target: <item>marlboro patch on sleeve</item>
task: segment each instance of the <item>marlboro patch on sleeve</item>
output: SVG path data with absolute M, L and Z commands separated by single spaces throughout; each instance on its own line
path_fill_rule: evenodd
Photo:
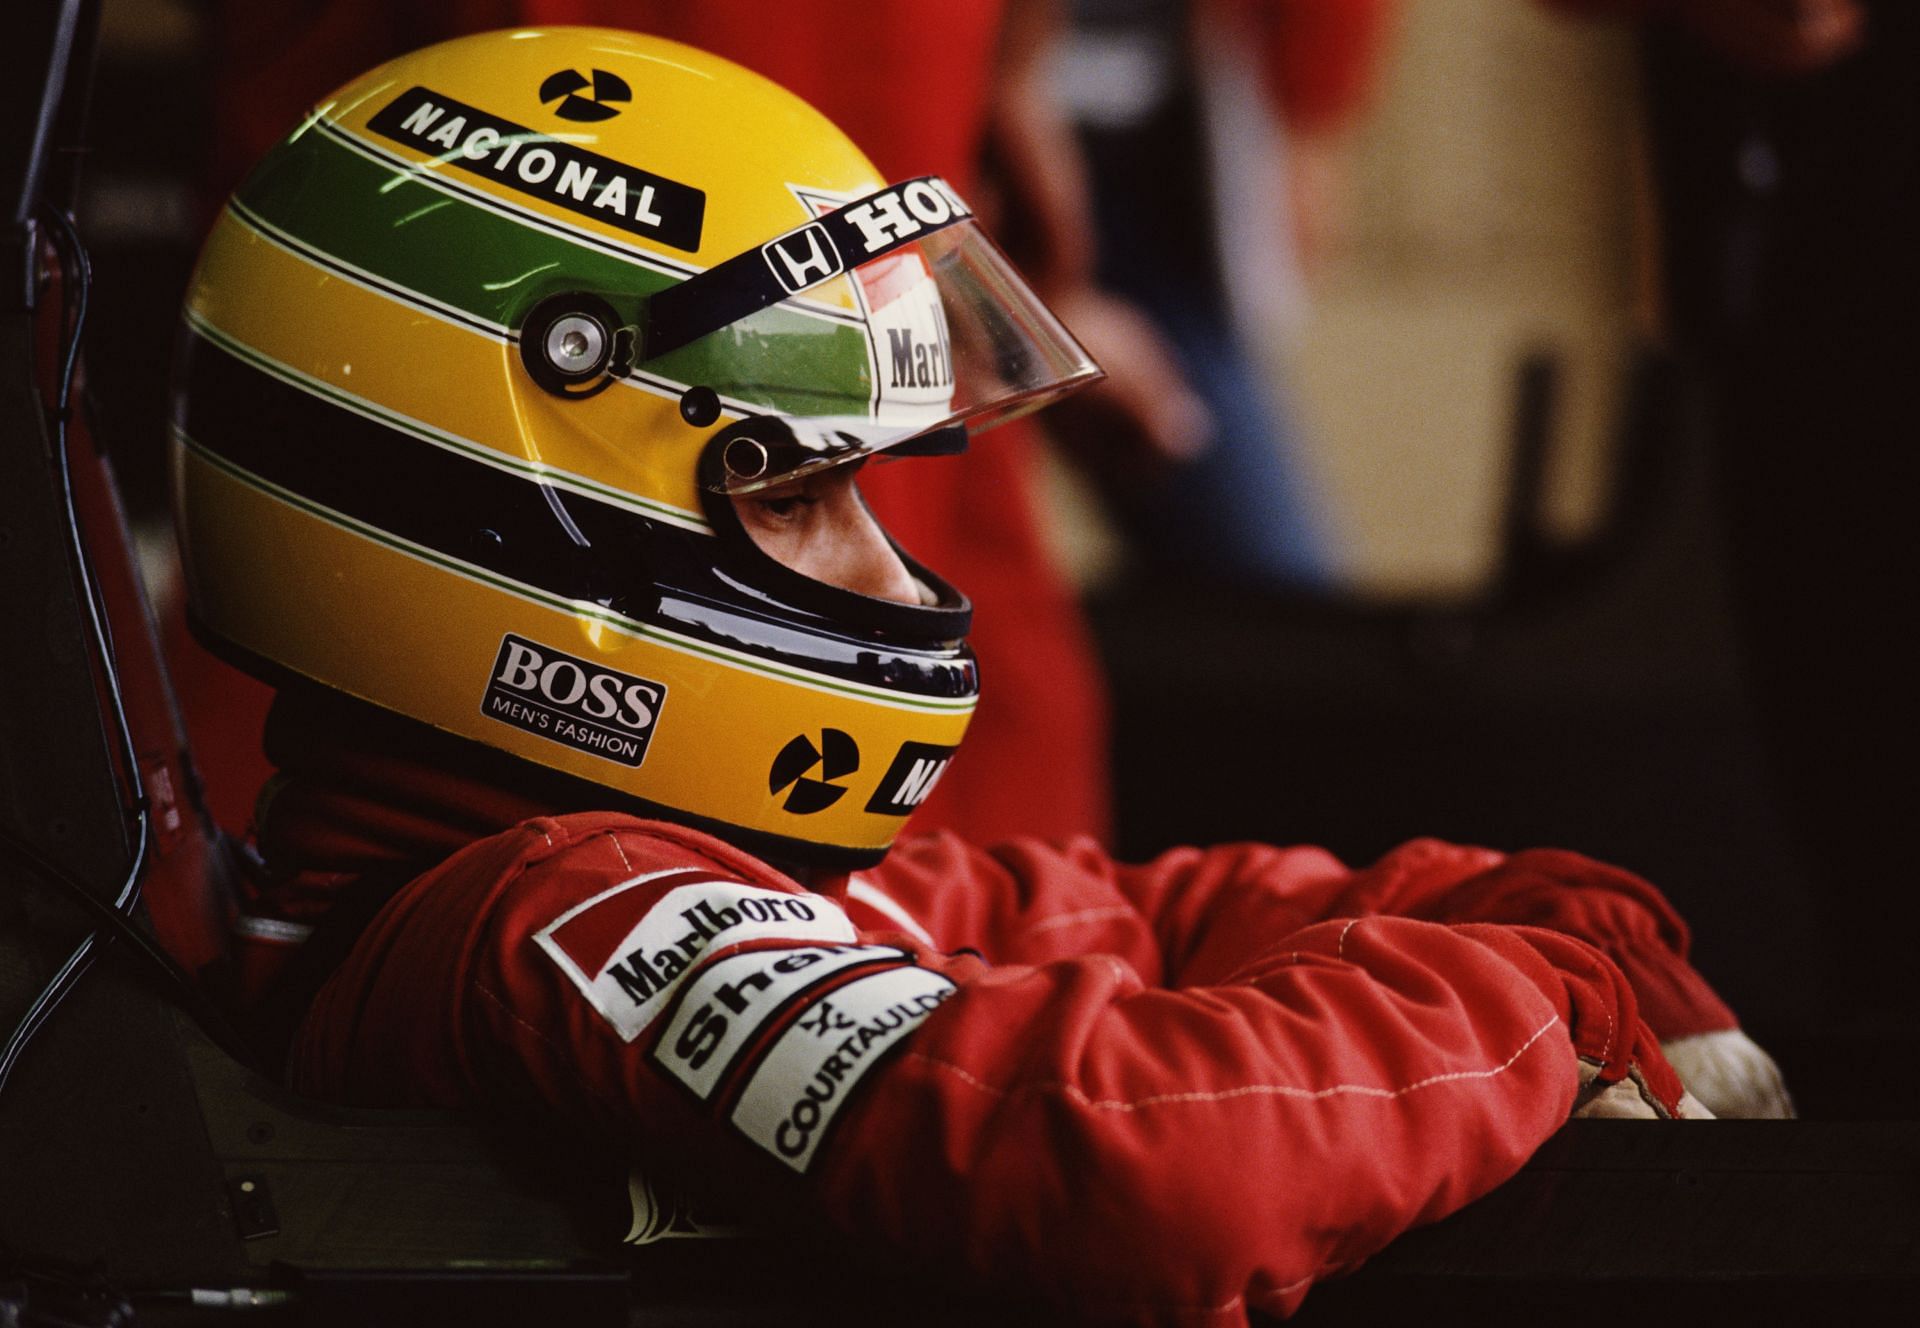
M 750 940 L 779 939 L 801 942 L 854 942 L 856 929 L 830 898 L 707 879 L 679 885 L 672 878 L 686 879 L 702 873 L 673 869 L 640 876 L 609 889 L 565 912 L 533 938 L 625 1041 L 634 1041 L 665 1009 L 701 954 Z

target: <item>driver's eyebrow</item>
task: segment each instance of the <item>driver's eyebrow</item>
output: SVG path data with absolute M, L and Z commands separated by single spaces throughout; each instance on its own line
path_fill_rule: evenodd
M 936 176 L 923 176 L 869 194 L 717 264 L 647 298 L 642 321 L 640 361 L 652 360 L 845 272 L 970 218 L 973 212 L 951 187 Z

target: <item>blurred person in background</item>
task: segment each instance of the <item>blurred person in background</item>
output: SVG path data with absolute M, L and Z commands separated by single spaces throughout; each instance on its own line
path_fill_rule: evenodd
M 1879 915 L 1904 913 L 1909 887 L 1896 863 L 1905 861 L 1920 707 L 1907 662 L 1920 617 L 1913 586 L 1920 562 L 1911 530 L 1920 481 L 1912 371 L 1920 330 L 1920 5 L 1884 0 L 1554 0 L 1560 10 L 1641 19 L 1669 328 L 1705 393 L 1740 629 L 1763 736 L 1833 927 L 1836 1013 L 1908 1028 L 1920 998 L 1908 974 L 1902 929 L 1871 925 Z
M 1086 155 L 1098 244 L 1097 282 L 1138 304 L 1169 342 L 1206 411 L 1196 445 L 1172 460 L 1147 454 L 1148 467 L 1098 473 L 1129 535 L 1135 564 L 1268 590 L 1311 592 L 1328 589 L 1336 571 L 1332 534 L 1300 452 L 1299 428 L 1277 360 L 1304 314 L 1305 280 L 1336 242 L 1342 224 L 1344 133 L 1365 106 L 1392 6 L 1383 0 L 1073 0 L 1073 28 L 1054 64 L 1060 95 L 1077 123 Z

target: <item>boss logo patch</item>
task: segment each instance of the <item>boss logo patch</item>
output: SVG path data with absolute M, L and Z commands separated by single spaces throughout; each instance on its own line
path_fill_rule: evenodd
M 496 657 L 481 708 L 486 716 L 544 738 L 633 768 L 642 765 L 666 695 L 665 685 L 611 669 L 508 633 Z
M 926 800 L 945 771 L 956 747 L 906 741 L 902 746 L 866 805 L 865 810 L 872 813 L 906 816 Z
M 422 87 L 413 87 L 376 113 L 367 123 L 376 133 L 433 155 L 436 160 L 564 208 L 690 253 L 699 249 L 706 197 L 703 191 L 536 132 Z M 594 115 L 574 114 L 571 119 L 602 118 L 618 90 L 595 81 L 592 101 L 553 83 L 573 71 L 563 71 L 542 88 L 562 96 L 561 107 L 595 111 Z

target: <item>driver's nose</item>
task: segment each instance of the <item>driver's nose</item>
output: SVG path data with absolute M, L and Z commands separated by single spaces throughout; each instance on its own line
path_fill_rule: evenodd
M 847 540 L 844 558 L 834 583 L 863 594 L 910 604 L 920 603 L 922 598 L 918 584 L 911 575 L 853 483 L 844 486 L 844 500 L 856 510 L 847 514 Z

